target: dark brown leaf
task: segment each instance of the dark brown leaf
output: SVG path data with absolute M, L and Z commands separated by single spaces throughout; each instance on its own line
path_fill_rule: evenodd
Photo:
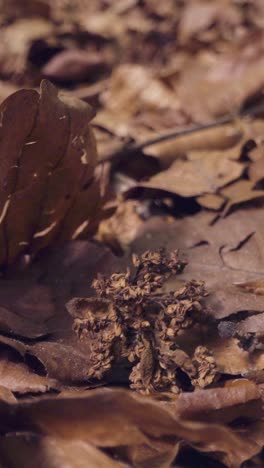
M 17 394 L 36 393 L 44 393 L 51 389 L 54 389 L 58 386 L 56 382 L 49 379 L 44 376 L 40 376 L 30 369 L 27 365 L 22 362 L 15 360 L 13 354 L 10 352 L 1 352 L 0 359 L 0 373 L 1 385 L 5 388 Z
M 193 446 L 197 446 L 204 451 L 216 453 L 222 452 L 221 459 L 230 466 L 237 466 L 249 457 L 256 444 L 249 439 L 242 438 L 235 434 L 232 430 L 220 425 L 194 422 L 184 422 L 172 415 L 171 411 L 167 411 L 162 404 L 131 394 L 124 390 L 109 390 L 92 390 L 88 393 L 77 397 L 68 396 L 17 405 L 16 408 L 6 406 L 1 408 L 2 427 L 4 423 L 3 417 L 9 417 L 9 425 L 16 421 L 16 427 L 23 427 L 24 431 L 34 427 L 34 432 L 40 432 L 69 441 L 82 441 L 100 447 L 109 447 L 116 448 L 120 446 L 153 448 L 165 454 L 165 450 L 171 453 L 172 448 L 182 439 Z M 146 464 L 146 453 L 142 453 Z M 154 451 L 150 451 L 151 457 Z M 160 442 L 156 443 L 158 437 Z
M 41 437 L 25 435 L 11 435 L 7 437 L 2 437 L 0 441 L 0 459 L 6 464 L 11 465 L 15 468 L 20 468 L 26 466 L 29 468 L 34 468 L 37 466 L 41 468 L 65 468 L 66 465 L 69 468 L 85 468 L 88 463 L 90 468 L 115 468 L 124 466 L 123 464 L 116 462 L 92 445 L 81 441 L 66 441 L 63 439 L 51 437 Z
M 71 81 L 81 81 L 89 78 L 92 74 L 97 72 L 104 67 L 105 63 L 104 58 L 100 55 L 92 52 L 75 49 L 69 49 L 57 54 L 43 67 L 42 72 L 44 76 L 54 81 L 60 81 L 64 82 Z
M 40 97 L 34 90 L 22 90 L 9 97 L 1 106 L 2 120 L 1 176 L 2 184 L 0 228 L 1 246 L 1 264 L 11 263 L 17 259 L 18 255 L 27 250 L 35 252 L 53 242 L 63 228 L 64 239 L 70 239 L 85 220 L 87 226 L 100 204 L 99 186 L 93 182 L 93 175 L 96 159 L 95 141 L 88 123 L 94 115 L 89 105 L 70 97 L 58 97 L 58 92 L 48 81 L 42 81 Z M 94 204 L 87 211 L 85 204 L 91 196 Z M 49 135 L 56 130 L 56 138 L 49 138 Z M 86 197 L 84 204 L 83 199 L 84 192 Z M 67 221 L 70 216 L 71 222 Z

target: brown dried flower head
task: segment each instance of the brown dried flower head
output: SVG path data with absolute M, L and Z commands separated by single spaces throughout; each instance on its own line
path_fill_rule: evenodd
M 75 317 L 74 328 L 80 339 L 88 341 L 90 347 L 92 364 L 88 378 L 100 379 L 115 369 L 129 369 L 129 378 L 132 388 L 144 393 L 163 391 L 179 392 L 182 387 L 182 376 L 185 375 L 185 387 L 187 381 L 190 388 L 207 386 L 215 380 L 217 371 L 214 359 L 209 350 L 201 346 L 195 349 L 192 357 L 177 343 L 184 332 L 205 320 L 205 308 L 202 302 L 207 293 L 202 282 L 190 281 L 175 291 L 165 292 L 161 288 L 170 275 L 181 273 L 187 263 L 180 259 L 177 251 L 168 254 L 163 250 L 156 252 L 147 251 L 141 256 L 133 255 L 134 272 L 128 269 L 125 273 L 115 273 L 108 278 L 100 275 L 92 284 L 97 294 L 97 298 L 81 299 L 73 299 L 68 305 L 69 312 Z

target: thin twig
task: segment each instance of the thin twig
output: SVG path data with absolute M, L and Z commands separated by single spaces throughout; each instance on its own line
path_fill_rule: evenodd
M 137 144 L 130 144 L 122 146 L 119 150 L 113 152 L 97 162 L 97 166 L 98 165 L 111 161 L 118 160 L 123 157 L 135 152 L 140 151 L 145 148 L 168 140 L 173 139 L 190 134 L 200 131 L 203 131 L 212 128 L 231 123 L 238 118 L 243 118 L 248 116 L 252 116 L 256 114 L 261 111 L 264 111 L 264 102 L 258 104 L 241 111 L 235 114 L 230 114 L 222 117 L 212 122 L 204 124 L 198 124 L 168 132 L 157 136 L 153 138 L 149 139 Z

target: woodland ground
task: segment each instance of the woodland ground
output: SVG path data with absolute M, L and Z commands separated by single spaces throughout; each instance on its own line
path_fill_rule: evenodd
M 244 467 L 264 467 L 264 431 L 263 408 L 264 382 L 264 61 L 264 2 L 257 0 L 0 0 L 0 409 L 0 468 L 162 467 L 203 468 Z

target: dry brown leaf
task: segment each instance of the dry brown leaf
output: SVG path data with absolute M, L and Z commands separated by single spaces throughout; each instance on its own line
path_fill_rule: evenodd
M 5 17 L 20 18 L 26 17 L 26 18 L 35 16 L 47 18 L 49 17 L 51 12 L 49 2 L 46 0 L 23 0 L 23 2 L 17 2 L 17 0 L 1 0 L 1 16 Z
M 0 357 L 0 373 L 1 385 L 5 388 L 17 394 L 24 394 L 28 393 L 32 394 L 37 393 L 45 393 L 51 389 L 55 389 L 59 386 L 55 381 L 43 376 L 37 374 L 33 371 L 25 364 L 15 359 L 13 353 L 5 351 L 2 351 Z
M 68 49 L 57 54 L 49 61 L 45 65 L 42 70 L 43 76 L 44 76 L 54 81 L 68 82 L 66 81 L 82 81 L 89 78 L 94 73 L 98 73 L 104 67 L 106 67 L 106 61 L 102 55 L 95 52 L 93 52 L 75 49 Z
M 190 60 L 189 66 L 186 66 L 181 76 L 179 86 L 176 88 L 181 100 L 181 104 L 194 119 L 200 121 L 208 121 L 217 116 L 237 111 L 246 99 L 262 90 L 264 85 L 263 62 L 262 51 L 263 53 L 263 35 L 254 38 L 254 46 L 253 41 L 247 43 L 245 47 L 236 49 L 220 54 L 202 55 L 194 62 Z
M 233 210 L 238 208 L 243 205 L 256 200 L 263 201 L 264 195 L 264 190 L 254 190 L 254 182 L 246 180 L 241 180 L 225 188 L 221 192 L 221 194 L 229 199 L 225 207 L 223 212 L 223 216 L 225 216 Z
M 2 182 L 0 227 L 1 247 L 0 263 L 4 264 L 13 263 L 24 250 L 35 252 L 53 242 L 63 228 L 63 239 L 70 239 L 82 223 L 89 224 L 100 204 L 99 184 L 93 181 L 93 173 L 97 157 L 94 138 L 88 122 L 94 116 L 90 106 L 76 99 L 63 96 L 58 97 L 58 92 L 48 81 L 42 81 L 40 97 L 34 90 L 22 90 L 10 96 L 1 106 L 2 122 L 1 172 Z M 92 205 L 86 209 L 83 200 L 93 199 Z M 50 138 L 50 134 L 56 130 L 56 138 Z M 69 224 L 69 217 L 73 220 Z
M 247 292 L 252 293 L 259 295 L 264 295 L 264 280 L 255 280 L 257 281 L 253 281 L 241 282 L 235 283 L 236 286 Z
M 17 401 L 15 396 L 14 396 L 12 392 L 5 387 L 4 386 L 0 386 L 0 401 L 5 401 L 3 402 L 9 403 L 11 404 L 16 402 Z
M 220 459 L 230 466 L 237 466 L 247 459 L 253 448 L 253 442 L 247 438 L 243 439 L 226 427 L 214 424 L 209 424 L 194 422 L 184 422 L 172 415 L 171 410 L 167 411 L 163 405 L 135 395 L 124 390 L 92 390 L 85 394 L 78 397 L 67 396 L 16 405 L 1 407 L 2 427 L 7 416 L 9 428 L 14 422 L 17 428 L 22 426 L 24 430 L 39 431 L 50 436 L 62 438 L 66 441 L 82 441 L 100 447 L 109 447 L 116 448 L 120 446 L 137 447 L 144 446 L 158 450 L 164 454 L 166 450 L 171 453 L 171 449 L 182 439 L 203 451 L 217 453 L 221 452 Z M 143 454 L 145 464 L 147 454 Z M 151 459 L 153 456 L 153 451 L 151 451 Z M 140 467 L 140 460 L 137 461 Z
M 234 125 L 226 125 L 221 127 L 205 130 L 185 136 L 181 136 L 175 139 L 171 139 L 145 148 L 143 153 L 159 158 L 162 168 L 166 168 L 176 159 L 187 152 L 192 151 L 225 151 L 235 146 L 241 139 L 243 134 L 242 129 Z M 225 152 L 224 157 L 227 156 Z
M 143 221 L 138 212 L 140 208 L 140 204 L 137 201 L 129 200 L 119 204 L 113 216 L 101 222 L 99 228 L 97 236 L 99 240 L 112 248 L 114 252 L 120 253 L 121 252 L 128 249 L 132 241 L 135 238 L 139 228 L 142 225 Z
M 205 194 L 207 195 L 202 195 L 198 197 L 197 196 L 197 201 L 202 207 L 207 208 L 213 210 L 219 211 L 223 206 L 225 202 L 224 198 L 219 195 L 215 194 Z
M 0 328 L 1 332 L 13 335 L 32 339 L 42 337 L 48 334 L 48 330 L 44 324 L 40 324 L 32 318 L 30 320 L 25 317 L 18 315 L 14 313 L 10 310 L 0 307 Z
M 38 73 L 28 61 L 28 56 L 30 48 L 35 41 L 46 38 L 52 35 L 54 28 L 51 22 L 44 18 L 36 16 L 31 18 L 27 17 L 22 18 L 7 26 L 1 28 L 0 37 L 2 45 L 0 56 L 0 65 L 1 75 L 5 78 L 11 78 L 18 81 L 20 77 L 31 71 L 31 84 L 33 84 Z
M 245 379 L 238 379 L 230 382 L 228 386 L 224 387 L 200 390 L 190 393 L 185 392 L 179 395 L 176 400 L 167 405 L 181 417 L 188 419 L 204 421 L 212 421 L 230 422 L 243 415 L 249 417 L 251 412 L 252 419 L 261 415 L 262 411 L 261 392 L 255 384 Z
M 112 459 L 92 445 L 81 441 L 66 441 L 60 438 L 23 435 L 10 435 L 7 437 L 1 437 L 0 442 L 0 460 L 6 465 L 16 468 L 27 466 L 27 468 L 34 468 L 37 466 L 41 468 L 69 468 L 86 468 L 88 464 L 90 468 L 115 468 L 125 466 Z
M 220 4 L 200 1 L 191 1 L 186 4 L 181 18 L 180 25 L 179 35 L 182 42 L 186 42 L 187 40 L 209 28 L 217 20 L 220 15 L 222 10 Z
M 81 295 L 89 295 L 91 291 L 91 283 L 97 272 L 112 272 L 127 262 L 125 258 L 118 258 L 105 248 L 86 241 L 76 241 L 61 247 L 57 247 L 41 256 L 26 271 L 16 272 L 16 279 L 11 280 L 6 278 L 0 281 L 0 301 L 3 305 L 0 309 L 0 332 L 7 336 L 0 335 L 1 344 L 13 349 L 26 359 L 27 363 L 38 363 L 39 367 L 50 376 L 64 383 L 70 384 L 83 382 L 87 383 L 87 378 L 91 364 L 89 357 L 89 348 L 76 339 L 72 329 L 72 319 L 65 311 L 65 304 L 74 294 Z
M 213 158 L 213 155 L 209 153 L 207 158 L 203 158 L 192 161 L 177 161 L 172 164 L 169 169 L 153 176 L 150 180 L 140 185 L 154 189 L 159 189 L 174 193 L 184 197 L 188 197 L 200 195 L 207 193 L 213 193 L 219 188 L 227 184 L 240 177 L 243 171 L 243 166 L 239 163 L 225 159 Z
M 41 362 L 50 378 L 55 378 L 61 382 L 71 384 L 75 383 L 88 382 L 88 377 L 92 363 L 91 362 L 89 345 L 82 346 L 76 342 L 71 344 L 67 343 L 43 341 L 45 342 L 35 344 L 31 346 L 28 346 L 28 353 L 36 358 Z
M 248 171 L 250 180 L 256 184 L 260 183 L 258 182 L 263 182 L 264 176 L 264 157 L 262 157 L 258 159 L 251 164 L 250 163 L 249 169 Z M 263 155 L 263 147 L 262 147 L 258 149 L 260 150 L 260 151 Z
M 235 283 L 240 282 L 262 280 L 263 274 L 263 251 L 262 232 L 263 218 L 262 208 L 239 210 L 210 226 L 213 218 L 209 213 L 202 213 L 169 223 L 164 220 L 153 220 L 144 224 L 138 234 L 138 239 L 133 242 L 131 249 L 135 252 L 141 252 L 148 248 L 150 237 L 153 248 L 165 247 L 169 251 L 179 248 L 185 250 L 189 263 L 177 281 L 195 279 L 205 281 L 207 289 L 210 294 L 207 300 L 212 308 L 212 313 L 216 318 L 220 319 L 243 310 L 263 311 L 263 301 L 260 295 L 250 294 L 236 287 Z M 166 288 L 170 289 L 176 285 L 175 280 L 170 279 Z
M 102 99 L 107 109 L 110 109 L 113 113 L 118 112 L 122 109 L 124 117 L 135 115 L 142 105 L 151 109 L 161 109 L 165 107 L 171 107 L 172 103 L 177 104 L 177 100 L 172 92 L 168 90 L 166 86 L 161 83 L 152 73 L 142 66 L 136 65 L 123 65 L 113 73 L 109 91 L 102 96 Z

